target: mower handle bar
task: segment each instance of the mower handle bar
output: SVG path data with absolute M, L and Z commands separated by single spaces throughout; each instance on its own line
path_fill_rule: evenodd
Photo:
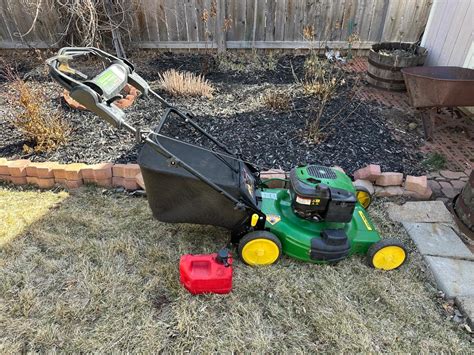
M 152 94 L 165 108 L 173 106 L 150 88 L 148 83 L 139 75 L 135 71 L 134 66 L 126 59 L 114 56 L 100 49 L 93 47 L 65 47 L 60 49 L 57 55 L 46 60 L 47 65 L 50 67 L 50 73 L 54 80 L 67 90 L 72 98 L 116 128 L 124 127 L 135 134 L 139 131 L 124 121 L 125 113 L 112 103 L 121 98 L 120 92 L 126 84 L 129 84 L 137 89 L 145 96 Z M 89 78 L 78 71 L 73 69 L 68 66 L 68 61 L 87 54 L 92 54 L 106 64 L 107 68 L 93 78 Z M 71 75 L 67 75 L 64 71 L 65 70 L 69 73 L 77 75 L 85 79 L 83 81 L 75 79 Z
M 171 164 L 180 166 L 203 181 L 235 203 L 236 208 L 249 208 L 259 215 L 263 214 L 254 206 L 246 202 L 240 201 L 169 151 L 156 138 L 151 140 L 150 136 L 163 136 L 160 132 L 169 116 L 173 113 L 180 117 L 185 123 L 190 125 L 235 159 L 242 160 L 235 153 L 208 133 L 192 120 L 193 115 L 188 112 L 181 112 L 152 90 L 144 79 L 135 72 L 134 67 L 128 60 L 114 56 L 100 49 L 92 47 L 65 47 L 60 49 L 57 55 L 46 60 L 47 64 L 50 68 L 50 74 L 60 85 L 70 92 L 70 96 L 75 100 L 116 128 L 124 128 L 134 134 L 139 142 L 145 142 L 149 144 L 159 153 L 169 159 Z M 121 109 L 111 103 L 120 97 L 117 95 L 127 83 L 136 88 L 145 96 L 151 94 L 158 99 L 166 110 L 154 131 L 144 136 L 139 128 L 135 128 L 124 120 L 125 114 Z M 83 74 L 68 67 L 67 62 L 77 57 L 92 54 L 108 64 L 107 68 L 90 80 Z M 60 70 L 61 63 L 65 65 L 64 69 L 85 79 L 85 81 L 77 80 Z M 115 81 L 111 87 L 107 86 L 109 78 L 114 76 Z M 218 152 L 212 152 L 227 165 L 229 165 Z M 115 72 L 111 75 L 106 74 L 113 66 Z

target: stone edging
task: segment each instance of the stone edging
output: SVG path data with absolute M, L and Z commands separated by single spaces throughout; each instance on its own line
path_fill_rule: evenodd
M 30 184 L 46 190 L 58 185 L 71 189 L 77 188 L 85 184 L 94 184 L 103 188 L 122 187 L 130 191 L 146 188 L 138 164 L 119 164 L 107 163 L 89 164 L 79 163 L 63 164 L 55 162 L 32 162 L 26 159 L 14 160 L 8 160 L 0 157 L 0 181 L 6 181 L 18 185 Z M 354 186 L 366 188 L 370 193 L 380 197 L 403 196 L 421 200 L 428 200 L 433 193 L 427 183 L 427 176 L 407 176 L 403 184 L 403 174 L 391 172 L 381 173 L 379 165 L 370 165 L 354 172 Z M 261 172 L 262 179 L 287 179 L 289 174 L 284 171 L 277 169 Z M 274 188 L 284 188 L 285 182 L 281 180 L 272 180 L 267 186 Z M 340 170 L 344 172 L 341 167 L 332 167 Z
M 102 163 L 89 165 L 81 163 L 63 164 L 52 162 L 33 162 L 24 159 L 18 160 L 8 160 L 4 158 L 0 158 L 0 181 L 5 181 L 10 182 L 16 185 L 24 185 L 28 184 L 37 186 L 44 189 L 50 189 L 57 185 L 63 186 L 72 189 L 80 187 L 85 183 L 107 188 L 116 187 L 122 187 L 128 190 L 136 190 L 145 188 L 142 176 L 138 164 L 124 164 Z
M 405 180 L 402 173 L 390 172 L 381 172 L 381 166 L 372 164 L 354 172 L 354 186 L 365 188 L 371 194 L 380 197 L 387 197 L 402 196 L 418 200 L 429 200 L 432 195 L 431 189 L 428 185 L 427 176 L 406 176 Z M 261 177 L 267 179 L 283 179 L 288 178 L 288 174 L 283 171 L 284 170 L 275 169 L 260 173 Z M 284 183 L 278 180 L 266 184 L 270 187 L 276 188 L 283 187 Z M 334 168 L 344 172 L 342 168 L 335 166 Z

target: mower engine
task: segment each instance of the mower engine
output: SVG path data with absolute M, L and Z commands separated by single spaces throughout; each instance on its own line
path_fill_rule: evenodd
M 300 166 L 291 170 L 290 175 L 290 190 L 292 201 L 292 207 L 294 211 L 298 216 L 307 220 L 346 223 L 351 221 L 357 200 L 354 192 L 343 189 L 338 187 L 338 178 L 336 173 L 332 168 L 316 165 L 310 165 L 306 166 Z

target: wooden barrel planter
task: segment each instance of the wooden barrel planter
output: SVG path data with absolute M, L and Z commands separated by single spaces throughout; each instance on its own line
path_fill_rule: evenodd
M 470 175 L 469 179 L 462 191 L 456 198 L 454 202 L 454 209 L 456 220 L 462 231 L 467 235 L 472 238 L 474 238 L 474 169 Z
M 373 45 L 369 53 L 368 63 L 367 78 L 368 83 L 379 88 L 395 91 L 405 91 L 406 89 L 401 69 L 407 67 L 422 66 L 427 56 L 427 50 L 424 48 L 411 43 L 385 42 Z M 397 53 L 396 50 L 400 50 L 401 53 Z M 394 55 L 386 55 L 392 53 Z M 409 54 L 411 51 L 412 55 Z

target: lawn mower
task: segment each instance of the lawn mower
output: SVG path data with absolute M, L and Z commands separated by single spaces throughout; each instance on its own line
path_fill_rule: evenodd
M 57 55 L 47 60 L 52 78 L 67 90 L 72 98 L 107 122 L 119 129 L 123 128 L 134 134 L 138 142 L 143 143 L 138 160 L 145 184 L 148 202 L 155 218 L 163 222 L 204 224 L 224 227 L 231 231 L 231 242 L 237 246 L 238 255 L 248 265 L 269 265 L 275 263 L 283 254 L 299 260 L 316 263 L 334 263 L 354 254 L 366 254 L 370 265 L 378 269 L 390 270 L 400 267 L 406 260 L 407 252 L 402 243 L 395 239 L 381 239 L 366 211 L 371 201 L 369 191 L 354 188 L 352 181 L 346 174 L 336 169 L 315 164 L 297 166 L 292 169 L 280 188 L 272 188 L 269 181 L 261 178 L 259 169 L 256 165 L 246 161 L 199 126 L 191 113 L 177 109 L 156 93 L 142 77 L 137 74 L 133 65 L 128 60 L 114 56 L 97 48 L 75 48 L 67 47 L 59 50 Z M 163 107 L 164 111 L 157 126 L 147 132 L 125 121 L 126 113 L 113 103 L 122 98 L 121 92 L 127 84 L 139 90 L 143 96 L 158 100 Z M 91 77 L 71 67 L 71 63 L 80 56 L 95 56 L 104 63 L 103 70 Z M 191 143 L 165 133 L 165 127 L 169 128 L 171 120 L 177 122 L 174 128 L 177 133 L 186 127 L 196 131 L 200 138 Z M 212 143 L 212 149 L 193 143 L 204 140 Z

